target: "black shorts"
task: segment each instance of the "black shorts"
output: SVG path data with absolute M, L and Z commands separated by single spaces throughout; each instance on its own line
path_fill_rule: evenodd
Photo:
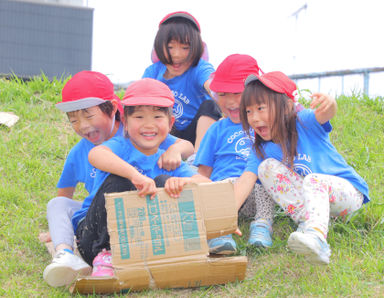
M 222 115 L 220 108 L 214 100 L 205 100 L 200 106 L 195 116 L 192 120 L 190 124 L 183 130 L 177 130 L 174 126 L 170 133 L 176 137 L 190 141 L 195 146 L 196 134 L 196 129 L 198 120 L 202 116 L 206 116 L 211 118 L 216 121 L 220 119 Z

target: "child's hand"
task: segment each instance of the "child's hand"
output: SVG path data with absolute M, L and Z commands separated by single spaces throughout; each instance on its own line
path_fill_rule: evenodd
M 138 195 L 142 197 L 146 195 L 151 195 L 151 199 L 152 199 L 156 196 L 157 190 L 156 185 L 153 179 L 150 178 L 141 174 L 140 174 L 131 179 L 133 184 L 134 184 L 138 191 Z
M 315 93 L 310 97 L 312 97 L 312 101 L 309 107 L 315 110 L 315 116 L 317 120 L 320 124 L 324 124 L 335 116 L 337 109 L 337 104 L 335 99 L 331 96 L 327 94 L 319 93 Z
M 158 163 L 159 168 L 163 168 L 167 170 L 168 171 L 172 171 L 179 167 L 181 163 L 182 159 L 180 152 L 176 149 L 172 149 L 176 147 L 170 146 L 167 151 L 162 154 L 159 159 L 157 165 Z
M 52 241 L 50 235 L 50 233 L 48 232 L 43 232 L 41 233 L 40 233 L 38 237 L 40 241 L 40 242 L 45 243 L 50 242 Z
M 178 198 L 179 197 L 181 192 L 183 189 L 184 185 L 191 182 L 191 180 L 190 178 L 182 177 L 170 177 L 166 182 L 164 188 L 168 195 L 174 198 Z

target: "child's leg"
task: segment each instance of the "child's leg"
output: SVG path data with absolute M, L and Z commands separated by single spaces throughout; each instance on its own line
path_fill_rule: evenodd
M 270 194 L 272 198 L 284 211 L 287 214 L 297 223 L 299 223 L 304 220 L 305 211 L 304 202 L 305 202 L 303 190 L 303 178 L 280 162 L 274 159 L 270 158 L 263 161 L 260 165 L 258 171 L 258 177 L 262 183 L 266 191 Z
M 110 174 L 104 182 L 96 194 L 89 208 L 86 217 L 79 223 L 76 234 L 79 252 L 87 263 L 91 265 L 95 257 L 104 249 L 110 250 L 109 236 L 107 228 L 107 224 L 104 193 L 120 192 L 125 191 L 134 190 L 136 189 L 130 180 L 111 174 Z
M 66 248 L 73 250 L 74 238 L 74 233 L 72 224 L 71 219 L 74 213 L 81 208 L 82 202 L 73 200 L 65 197 L 56 197 L 49 201 L 47 205 L 47 217 L 49 229 L 50 236 L 56 251 Z
M 321 174 L 309 174 L 304 179 L 305 207 L 306 211 L 305 216 L 305 230 L 312 229 L 322 232 L 326 238 L 328 231 L 329 216 L 337 217 L 338 216 L 344 216 L 357 210 L 362 206 L 363 196 L 360 192 L 356 190 L 350 182 L 340 177 Z
M 49 227 L 50 235 L 54 245 L 56 252 L 51 263 L 46 267 L 43 273 L 44 280 L 51 286 L 55 287 L 59 286 L 68 285 L 75 279 L 78 274 L 87 275 L 91 272 L 91 267 L 87 264 L 78 256 L 73 253 L 74 233 L 71 220 L 73 213 L 81 208 L 82 203 L 65 197 L 57 197 L 49 201 L 47 208 L 47 216 Z
M 263 186 L 263 185 L 256 183 L 251 193 L 239 211 L 245 213 L 247 209 L 253 212 L 254 219 L 250 226 L 250 230 L 249 235 L 248 244 L 260 247 L 271 247 L 273 242 L 272 241 L 272 236 L 273 230 L 272 228 L 274 212 L 275 203 Z M 255 209 L 249 208 L 249 207 L 255 206 Z M 250 202 L 254 202 L 251 206 Z

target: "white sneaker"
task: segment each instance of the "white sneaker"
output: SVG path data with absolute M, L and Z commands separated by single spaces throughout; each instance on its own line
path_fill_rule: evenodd
M 92 267 L 87 264 L 82 258 L 67 251 L 62 250 L 57 252 L 53 259 L 51 264 L 46 267 L 43 273 L 43 278 L 49 285 L 53 287 L 57 287 L 71 284 L 75 279 L 79 275 L 88 275 L 92 272 Z
M 288 239 L 288 245 L 291 250 L 299 254 L 304 255 L 308 262 L 317 265 L 325 265 L 329 264 L 329 260 L 331 253 L 329 246 L 324 238 L 317 234 L 319 233 L 304 231 L 306 232 L 293 232 Z

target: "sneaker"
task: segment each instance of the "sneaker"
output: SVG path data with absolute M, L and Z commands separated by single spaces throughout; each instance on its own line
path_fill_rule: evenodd
M 323 236 L 322 236 L 317 232 L 312 232 L 308 230 L 304 232 L 293 232 L 289 237 L 288 242 L 288 246 L 290 249 L 298 254 L 304 255 L 309 263 L 317 265 L 325 265 L 329 264 L 329 260 L 331 253 L 329 246 Z
M 51 263 L 45 269 L 43 273 L 43 278 L 50 286 L 55 287 L 63 286 L 71 284 L 75 280 L 78 275 L 89 275 L 92 269 L 82 258 L 68 251 L 62 250 L 56 253 Z
M 259 247 L 271 247 L 272 245 L 272 228 L 270 224 L 266 222 L 262 221 L 253 221 L 250 226 L 250 233 L 249 237 L 248 244 L 251 245 Z
M 92 276 L 113 276 L 114 272 L 112 264 L 112 257 L 111 252 L 106 250 L 107 249 L 104 249 L 94 258 L 93 263 L 93 267 Z
M 208 240 L 209 252 L 211 254 L 228 255 L 232 254 L 236 252 L 236 243 L 233 239 L 231 234 L 227 235 L 212 239 Z

